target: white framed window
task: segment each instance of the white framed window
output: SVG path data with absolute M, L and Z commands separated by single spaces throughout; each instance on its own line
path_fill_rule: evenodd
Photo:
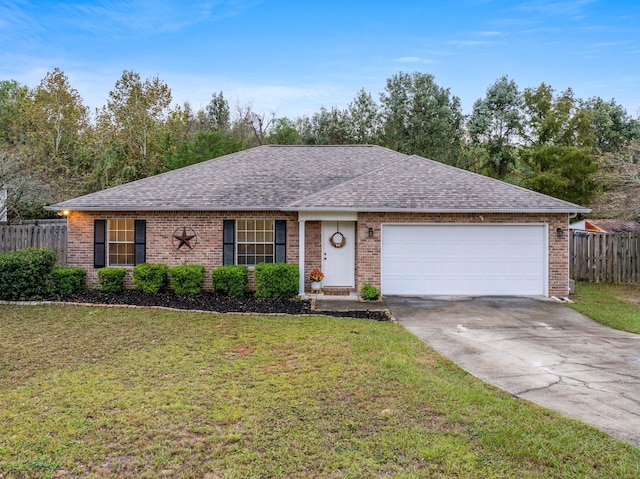
M 237 248 L 236 259 L 236 264 L 251 266 L 264 262 L 270 263 L 274 263 L 274 220 L 270 219 L 238 219 L 236 222 L 236 244 Z
M 132 219 L 117 219 L 108 221 L 108 245 L 107 264 L 110 266 L 131 266 L 135 265 L 135 221 Z

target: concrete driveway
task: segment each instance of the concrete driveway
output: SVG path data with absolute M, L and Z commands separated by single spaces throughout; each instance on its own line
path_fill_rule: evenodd
M 558 302 L 551 300 L 524 298 L 458 298 L 454 299 L 387 297 L 384 302 L 400 323 L 434 349 L 473 375 L 508 392 L 592 425 L 640 447 L 640 336 L 611 329 L 601 325 Z

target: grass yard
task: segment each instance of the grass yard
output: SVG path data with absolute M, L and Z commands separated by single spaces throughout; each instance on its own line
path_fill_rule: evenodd
M 577 298 L 575 303 L 569 306 L 599 322 L 613 328 L 640 334 L 640 284 L 579 283 L 576 283 L 575 294 Z
M 240 316 L 110 308 L 0 305 L 0 477 L 111 478 L 157 477 L 230 478 L 507 477 L 640 477 L 640 449 L 614 439 L 600 431 L 508 395 L 469 376 L 396 324 L 320 317 Z

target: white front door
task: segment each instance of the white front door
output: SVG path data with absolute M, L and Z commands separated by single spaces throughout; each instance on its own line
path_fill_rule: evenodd
M 336 287 L 354 287 L 355 251 L 355 222 L 351 221 L 322 221 L 322 242 L 323 272 L 325 276 L 323 282 L 323 286 Z

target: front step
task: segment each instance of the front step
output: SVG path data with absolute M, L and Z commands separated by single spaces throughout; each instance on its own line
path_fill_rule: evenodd
M 325 296 L 349 296 L 351 293 L 352 289 L 348 287 L 324 287 L 323 290 L 322 290 Z

